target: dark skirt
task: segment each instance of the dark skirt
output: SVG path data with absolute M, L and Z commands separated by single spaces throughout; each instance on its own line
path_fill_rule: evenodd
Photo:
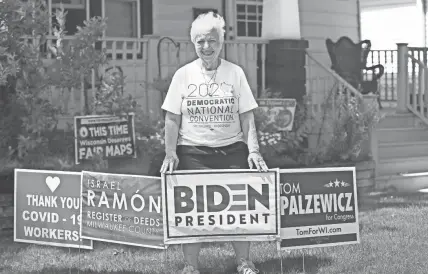
M 243 142 L 237 142 L 227 146 L 219 147 L 193 146 L 177 145 L 177 155 L 179 159 L 179 164 L 176 170 L 191 170 L 214 169 L 247 169 L 249 168 L 247 160 L 249 154 L 247 145 Z

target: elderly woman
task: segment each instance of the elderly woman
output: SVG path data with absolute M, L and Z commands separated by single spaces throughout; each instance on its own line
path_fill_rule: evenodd
M 173 78 L 162 107 L 166 111 L 165 126 L 165 143 L 166 155 L 160 173 L 170 172 L 174 169 L 185 170 L 212 169 L 251 169 L 255 166 L 260 172 L 268 170 L 259 150 L 253 112 L 258 106 L 253 96 L 247 80 L 242 68 L 219 57 L 224 41 L 224 30 L 225 22 L 221 16 L 211 12 L 198 16 L 192 24 L 190 32 L 191 40 L 194 44 L 198 59 L 185 65 L 176 71 Z M 257 273 L 253 263 L 249 259 L 250 242 L 232 242 L 235 252 L 238 265 L 238 273 L 247 274 Z M 198 259 L 201 243 L 187 244 L 182 245 L 186 266 L 181 274 L 198 274 Z

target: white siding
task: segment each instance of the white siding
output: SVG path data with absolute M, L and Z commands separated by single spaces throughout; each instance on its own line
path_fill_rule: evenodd
M 153 3 L 153 30 L 155 35 L 181 37 L 189 37 L 190 26 L 193 20 L 193 8 L 211 8 L 216 9 L 222 15 L 222 0 L 212 0 L 208 1 L 194 0 L 155 0 Z
M 325 41 L 329 38 L 336 42 L 342 36 L 347 36 L 355 42 L 359 42 L 359 29 L 358 6 L 358 0 L 299 0 L 301 33 L 302 39 L 308 40 L 309 44 L 308 50 L 314 58 L 328 68 L 332 65 L 328 54 Z M 312 79 L 322 77 L 330 77 L 328 72 L 313 61 L 309 61 L 307 69 L 307 79 Z M 325 91 L 317 91 L 317 93 L 322 93 L 327 91 L 329 87 L 325 87 Z M 319 89 L 317 86 L 315 89 Z
M 309 41 L 309 50 L 312 52 L 322 53 L 327 56 L 325 41 L 328 37 L 334 41 L 335 41 L 342 36 L 347 36 L 356 42 L 358 41 L 358 11 L 357 0 L 300 0 L 299 2 L 301 29 L 301 37 Z

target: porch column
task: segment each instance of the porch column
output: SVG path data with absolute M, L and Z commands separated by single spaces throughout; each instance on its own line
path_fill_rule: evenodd
M 262 29 L 262 37 L 266 39 L 299 39 L 301 38 L 298 0 L 270 0 L 263 2 Z
M 263 10 L 262 37 L 269 40 L 266 49 L 266 87 L 275 92 L 281 92 L 281 97 L 288 98 L 293 98 L 300 101 L 306 92 L 306 71 L 305 67 L 306 61 L 306 50 L 308 47 L 308 41 L 301 39 L 298 0 L 270 0 L 263 2 Z
M 397 64 L 398 68 L 397 73 L 397 107 L 396 111 L 401 113 L 408 112 L 407 106 L 408 94 L 408 55 L 407 57 L 408 52 L 407 43 L 397 43 Z

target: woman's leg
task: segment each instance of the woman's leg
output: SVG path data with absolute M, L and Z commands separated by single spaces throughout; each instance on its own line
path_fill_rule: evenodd
M 226 156 L 218 156 L 222 158 L 218 162 L 218 166 L 215 168 L 222 169 L 249 169 L 248 160 L 248 151 L 245 145 L 239 144 L 242 148 L 233 153 Z M 257 273 L 254 271 L 248 272 L 244 272 L 246 268 L 255 269 L 254 264 L 250 261 L 249 254 L 251 242 L 247 241 L 236 241 L 231 243 L 234 249 L 236 262 L 238 266 L 238 273 Z
M 210 169 L 206 165 L 202 160 L 201 155 L 183 154 L 185 155 L 179 155 L 179 161 L 180 159 L 179 166 L 176 168 L 179 170 L 193 170 Z M 203 243 L 194 243 L 190 244 L 182 244 L 182 250 L 184 258 L 186 264 L 192 266 L 196 269 L 200 268 L 198 264 L 199 264 L 198 260 L 201 247 Z
M 185 261 L 187 262 L 185 263 L 192 266 L 196 269 L 198 269 L 199 268 L 198 261 L 200 251 L 202 244 L 203 243 L 194 243 L 190 244 L 182 244 L 182 249 Z
M 240 264 L 241 260 L 241 259 L 248 260 L 249 260 L 249 254 L 251 242 L 247 241 L 236 241 L 231 243 L 233 247 L 235 252 L 236 260 L 237 264 Z

